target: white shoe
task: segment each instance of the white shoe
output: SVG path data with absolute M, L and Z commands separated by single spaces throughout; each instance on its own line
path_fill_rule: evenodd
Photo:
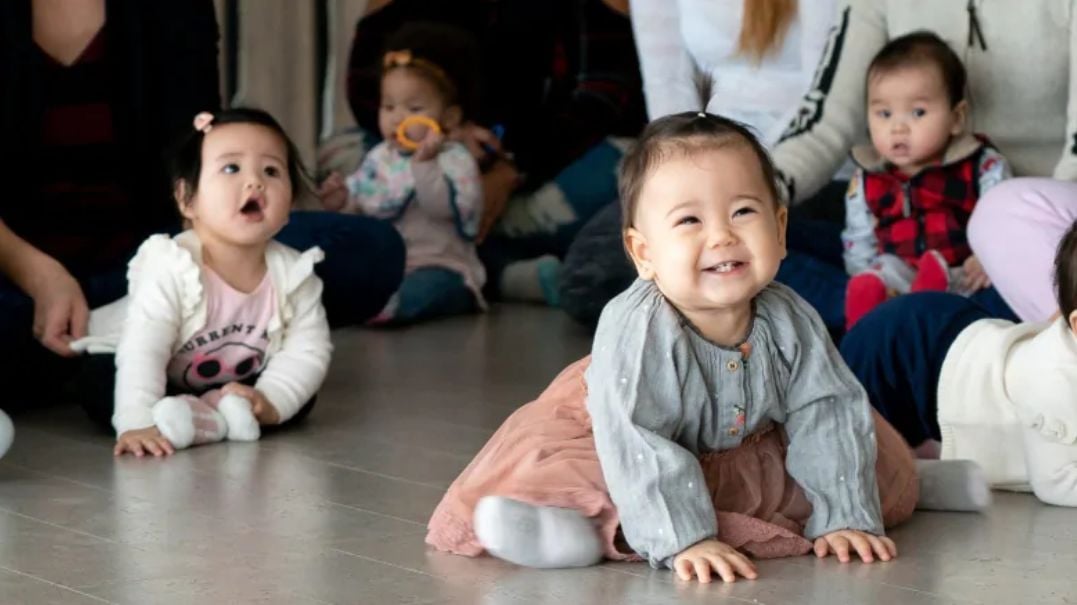
M 156 403 L 152 409 L 152 416 L 155 424 L 163 436 L 177 449 L 184 449 L 190 447 L 194 441 L 195 429 L 193 415 L 189 403 L 184 399 L 177 397 L 165 397 Z
M 0 410 L 0 459 L 4 456 L 12 444 L 14 436 L 14 426 L 7 414 Z
M 218 404 L 218 410 L 224 418 L 227 426 L 227 439 L 237 441 L 257 441 L 260 437 L 260 426 L 253 413 L 251 403 L 245 398 L 233 394 L 223 395 Z

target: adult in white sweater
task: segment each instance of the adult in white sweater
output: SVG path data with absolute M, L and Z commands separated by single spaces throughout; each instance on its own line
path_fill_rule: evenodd
M 997 488 L 1034 492 L 1044 503 L 1077 507 L 1077 224 L 1072 225 L 1059 244 L 1054 269 L 1059 310 L 1055 319 L 1037 323 L 1014 323 L 988 318 L 981 308 L 961 297 L 940 293 L 924 293 L 897 298 L 865 317 L 844 339 L 841 352 L 866 389 L 873 404 L 914 446 L 941 441 L 941 458 L 973 460 L 983 468 L 987 481 Z
M 639 56 L 649 117 L 653 119 L 684 111 L 706 111 L 732 118 L 749 125 L 767 147 L 772 146 L 799 108 L 799 101 L 810 87 L 814 71 L 825 51 L 836 19 L 837 0 L 630 0 L 631 19 Z M 630 284 L 636 275 L 621 246 L 621 220 L 617 203 L 600 211 L 577 235 L 566 256 L 562 270 L 560 306 L 583 323 L 595 323 L 604 304 Z M 810 242 L 818 238 L 798 220 L 793 221 L 789 234 L 792 251 L 784 263 L 777 279 L 792 287 L 819 311 L 828 327 L 839 329 L 844 325 L 843 298 L 846 277 L 842 267 L 839 223 L 827 230 L 833 239 L 831 249 L 821 252 Z M 833 190 L 836 200 L 845 188 L 841 183 Z M 829 256 L 829 263 L 814 257 Z
M 735 119 L 754 127 L 765 145 L 774 144 L 799 107 L 798 101 L 811 85 L 813 73 L 821 57 L 834 21 L 837 0 L 667 0 L 630 0 L 631 19 L 640 60 L 649 117 L 653 119 L 680 112 L 701 110 Z M 770 35 L 753 45 L 753 33 Z
M 867 65 L 880 48 L 893 38 L 919 29 L 931 30 L 948 42 L 963 60 L 968 74 L 971 131 L 986 133 L 1010 161 L 1017 176 L 1052 176 L 1070 181 L 1077 177 L 1077 78 L 1073 77 L 1077 64 L 1072 58 L 1077 40 L 1077 0 L 901 0 L 842 0 L 838 12 L 838 24 L 800 111 L 774 150 L 774 158 L 795 203 L 811 196 L 829 181 L 855 143 L 863 139 L 867 129 L 864 103 Z

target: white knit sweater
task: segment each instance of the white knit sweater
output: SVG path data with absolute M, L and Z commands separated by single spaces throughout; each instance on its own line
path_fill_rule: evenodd
M 736 119 L 756 128 L 766 145 L 775 143 L 782 130 L 795 114 L 801 97 L 808 90 L 834 20 L 837 0 L 800 0 L 798 12 L 785 35 L 782 46 L 757 64 L 753 58 L 738 55 L 737 48 L 743 13 L 744 0 L 630 0 L 631 19 L 640 58 L 649 117 L 653 119 L 678 112 L 704 110 Z M 702 96 L 700 84 L 709 84 L 709 96 Z
M 75 350 L 115 352 L 117 369 L 113 423 L 117 433 L 153 426 L 152 406 L 166 395 L 166 370 L 169 360 L 187 340 L 205 328 L 207 309 L 201 266 L 201 242 L 192 230 L 173 237 L 152 235 L 141 247 L 128 267 L 128 296 L 92 312 L 88 337 L 73 344 Z M 276 311 L 268 327 L 267 364 L 254 385 L 278 411 L 282 422 L 290 418 L 317 392 L 328 370 L 332 348 L 326 315 L 321 302 L 322 282 L 314 273 L 314 265 L 325 257 L 318 247 L 302 253 L 276 242 L 270 242 L 266 252 L 266 260 L 276 299 Z
M 1053 504 L 1077 506 L 1077 339 L 1064 319 L 1044 324 L 1020 324 L 988 319 L 973 323 L 960 334 L 948 351 L 940 374 L 938 394 L 938 419 L 942 434 L 942 457 L 946 459 L 971 459 L 982 465 L 990 483 L 996 487 L 1020 490 L 1031 488 L 1041 500 Z
M 1077 0 L 972 0 L 986 50 L 981 45 L 979 37 L 969 38 L 972 27 L 968 0 L 841 0 L 836 25 L 809 93 L 804 97 L 799 115 L 791 123 L 772 154 L 795 201 L 805 200 L 827 183 L 854 144 L 862 140 L 867 132 L 865 102 L 867 65 L 888 40 L 921 28 L 931 30 L 947 41 L 964 61 L 968 74 L 971 115 L 970 131 L 987 134 L 1012 165 L 1015 176 L 1052 176 L 1066 180 L 1077 180 L 1077 61 L 1071 60 L 1077 40 Z

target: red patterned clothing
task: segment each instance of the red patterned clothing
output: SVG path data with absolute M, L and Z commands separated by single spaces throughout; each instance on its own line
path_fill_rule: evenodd
M 1010 175 L 1006 161 L 984 136 L 967 135 L 952 142 L 939 165 L 930 166 L 911 176 L 904 175 L 894 167 L 883 162 L 873 150 L 856 149 L 852 155 L 859 167 L 851 182 L 846 198 L 846 228 L 843 232 L 846 268 L 850 275 L 866 270 L 883 254 L 897 256 L 912 267 L 927 250 L 938 251 L 951 266 L 959 266 L 972 254 L 965 234 L 968 221 L 981 193 Z

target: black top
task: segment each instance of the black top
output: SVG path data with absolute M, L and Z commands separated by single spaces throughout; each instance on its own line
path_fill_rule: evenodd
M 0 216 L 14 232 L 56 258 L 77 275 L 122 265 L 147 235 L 176 226 L 178 218 L 170 191 L 166 159 L 167 149 L 191 123 L 196 112 L 218 109 L 217 30 L 212 0 L 186 0 L 179 2 L 106 1 L 106 25 L 71 66 L 61 66 L 32 41 L 31 0 L 6 0 L 0 4 L 0 138 Z

